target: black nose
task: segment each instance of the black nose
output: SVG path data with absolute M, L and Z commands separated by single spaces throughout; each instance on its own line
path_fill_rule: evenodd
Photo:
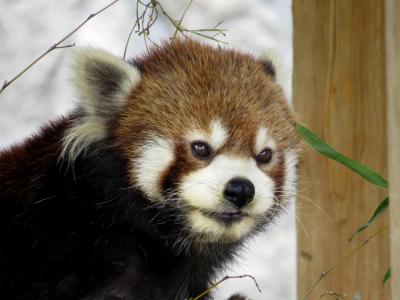
M 232 178 L 227 184 L 223 193 L 224 194 L 224 198 L 234 204 L 240 209 L 253 200 L 255 192 L 255 188 L 251 181 L 241 178 Z

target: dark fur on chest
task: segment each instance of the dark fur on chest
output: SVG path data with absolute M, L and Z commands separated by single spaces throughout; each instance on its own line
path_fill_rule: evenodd
M 46 128 L 39 136 L 0 154 L 0 297 L 6 299 L 183 299 L 196 296 L 206 289 L 214 272 L 224 261 L 232 256 L 232 246 L 208 246 L 200 251 L 199 246 L 191 245 L 179 252 L 178 242 L 184 235 L 184 225 L 173 202 L 163 207 L 153 207 L 141 193 L 128 185 L 125 178 L 128 164 L 120 154 L 112 139 L 95 144 L 72 167 L 59 161 L 60 143 L 65 128 L 70 121 L 64 120 Z

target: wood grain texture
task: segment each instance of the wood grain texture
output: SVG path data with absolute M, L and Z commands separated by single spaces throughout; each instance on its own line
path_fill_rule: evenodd
M 390 247 L 392 276 L 391 283 L 392 299 L 400 299 L 400 0 L 386 0 L 386 34 L 387 74 L 388 120 L 389 170 L 390 194 Z
M 300 120 L 339 151 L 350 157 L 370 166 L 387 177 L 387 126 L 385 68 L 385 37 L 384 2 L 371 0 L 334 0 L 330 1 L 310 0 L 294 0 L 293 4 L 294 26 L 294 105 Z M 387 214 L 351 242 L 347 240 L 356 228 L 367 221 L 377 206 L 388 192 L 375 187 L 341 165 L 317 154 L 305 146 L 300 175 L 299 195 L 297 200 L 298 230 L 298 299 L 302 297 L 324 271 L 330 268 L 370 235 L 388 223 Z M 317 299 L 326 291 L 335 291 L 347 295 L 350 300 L 356 292 L 361 293 L 363 300 L 390 299 L 390 290 L 382 290 L 382 279 L 389 265 L 389 255 L 388 230 L 375 238 L 352 257 L 323 279 L 307 299 Z

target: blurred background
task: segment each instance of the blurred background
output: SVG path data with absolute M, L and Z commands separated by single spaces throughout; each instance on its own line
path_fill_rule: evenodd
M 251 1 L 233 0 L 194 0 L 186 15 L 182 24 L 189 29 L 204 28 L 211 28 L 223 20 L 219 27 L 228 30 L 225 37 L 218 37 L 228 43 L 227 47 L 233 48 L 248 52 L 258 57 L 272 57 L 278 66 L 278 76 L 290 102 L 291 94 L 292 47 L 292 20 L 290 0 L 255 0 Z M 9 80 L 40 54 L 79 24 L 90 14 L 107 5 L 111 1 L 99 0 L 37 0 L 33 1 L 13 0 L 1 0 L 0 5 L 0 81 Z M 54 50 L 2 93 L 0 97 L 0 149 L 19 142 L 39 129 L 41 125 L 66 113 L 74 107 L 75 96 L 69 81 L 69 60 L 72 48 Z M 252 281 L 246 278 L 229 280 L 221 284 L 219 289 L 214 292 L 215 299 L 223 299 L 234 292 L 240 292 L 255 300 L 268 299 L 280 300 L 296 299 L 295 279 L 296 275 L 295 255 L 296 251 L 295 216 L 293 206 L 289 213 L 249 243 L 238 259 L 218 276 L 250 274 L 256 278 L 262 290 L 262 295 L 258 292 Z M 129 32 L 136 19 L 136 0 L 122 0 L 92 19 L 65 43 L 75 43 L 76 47 L 85 46 L 101 47 L 122 57 Z M 165 17 L 161 16 L 150 30 L 150 38 L 157 43 L 173 35 L 174 29 Z M 188 4 L 188 0 L 161 0 L 160 2 L 171 17 L 178 20 Z M 147 52 L 143 39 L 134 34 L 129 45 L 127 57 L 137 56 Z M 206 42 L 215 42 L 202 39 Z

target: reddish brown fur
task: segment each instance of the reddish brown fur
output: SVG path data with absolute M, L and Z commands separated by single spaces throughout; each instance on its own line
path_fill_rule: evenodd
M 188 131 L 193 129 L 208 131 L 212 120 L 217 118 L 228 131 L 231 139 L 217 152 L 252 158 L 257 155 L 254 144 L 257 131 L 265 126 L 275 142 L 277 150 L 272 163 L 258 166 L 275 180 L 275 193 L 279 193 L 284 181 L 284 150 L 297 147 L 298 140 L 294 130 L 294 120 L 280 89 L 276 84 L 269 64 L 264 65 L 248 55 L 226 50 L 217 49 L 191 41 L 176 41 L 154 51 L 137 63 L 143 70 L 143 79 L 132 92 L 120 115 L 107 114 L 110 96 L 107 92 L 94 104 L 100 107 L 99 119 L 107 123 L 106 137 L 91 144 L 72 163 L 60 154 L 66 133 L 78 121 L 85 120 L 85 109 L 77 110 L 70 116 L 46 127 L 41 133 L 22 144 L 0 153 L 0 293 L 4 299 L 87 299 L 186 299 L 194 297 L 206 289 L 215 273 L 226 262 L 232 259 L 245 237 L 240 235 L 237 240 L 228 240 L 224 237 L 219 240 L 209 239 L 206 232 L 191 232 L 192 227 L 179 195 L 158 206 L 153 206 L 144 190 L 130 186 L 135 183 L 131 173 L 141 145 L 156 137 L 169 138 L 174 142 L 174 160 L 167 170 L 160 170 L 162 192 L 179 185 L 182 175 L 207 165 L 209 161 L 196 159 L 191 153 L 190 142 L 183 138 Z M 275 202 L 271 209 L 257 219 L 253 229 L 249 229 L 247 237 L 260 230 L 278 214 L 282 206 Z M 115 85 L 108 82 L 108 76 L 114 77 L 119 68 L 110 74 L 106 63 L 104 72 L 89 74 L 95 89 L 105 84 L 115 92 Z M 230 300 L 244 300 L 245 296 L 233 295 Z M 102 66 L 101 62 L 95 61 L 93 66 Z
M 268 128 L 268 134 L 275 140 L 278 151 L 290 148 L 296 148 L 299 141 L 294 129 L 295 120 L 280 87 L 276 83 L 274 78 L 265 71 L 264 65 L 249 55 L 233 51 L 206 46 L 194 41 L 178 41 L 164 44 L 162 48 L 155 49 L 148 55 L 137 61 L 143 70 L 143 78 L 139 85 L 130 95 L 116 128 L 116 135 L 124 145 L 125 155 L 130 158 L 137 156 L 138 145 L 156 135 L 176 141 L 178 137 L 182 137 L 191 129 L 198 129 L 208 131 L 212 119 L 219 119 L 229 131 L 230 139 L 218 152 L 232 154 L 238 156 L 255 157 L 254 141 L 257 131 L 262 127 Z M 186 174 L 190 171 L 205 165 L 207 162 L 197 160 L 190 155 L 190 147 L 185 139 L 181 139 L 179 149 L 185 158 L 180 173 Z M 262 169 L 268 173 L 278 182 L 283 182 L 283 157 L 275 163 Z M 143 130 L 150 133 L 147 138 L 142 135 Z

